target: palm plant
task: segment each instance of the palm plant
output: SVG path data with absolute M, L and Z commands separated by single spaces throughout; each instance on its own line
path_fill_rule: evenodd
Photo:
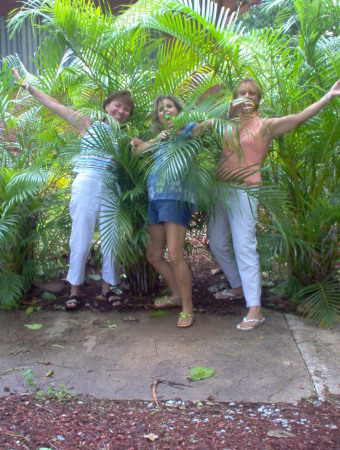
M 284 17 L 288 5 L 290 14 L 294 17 L 295 31 L 291 38 L 286 35 L 287 27 L 283 30 L 266 29 L 242 32 L 240 23 L 234 18 L 227 20 L 227 13 L 216 17 L 214 5 L 208 2 L 203 4 L 196 2 L 173 1 L 165 3 L 146 1 L 135 4 L 122 19 L 135 24 L 139 20 L 141 25 L 170 37 L 164 51 L 166 55 L 159 53 L 160 69 L 155 75 L 155 83 L 166 92 L 178 93 L 192 104 L 207 90 L 215 84 L 222 84 L 222 91 L 227 99 L 235 82 L 244 75 L 251 75 L 260 81 L 266 93 L 263 109 L 269 115 L 287 115 L 301 110 L 322 95 L 339 76 L 339 5 L 320 0 L 312 4 L 308 1 L 299 0 L 294 2 L 269 2 L 279 6 L 283 3 L 286 10 L 281 10 L 279 17 Z M 266 208 L 262 230 L 268 231 L 260 237 L 264 248 L 270 248 L 271 261 L 273 256 L 289 266 L 289 292 L 301 305 L 301 312 L 323 325 L 329 325 L 340 316 L 339 285 L 337 270 L 338 247 L 337 222 L 339 213 L 337 159 L 339 147 L 338 103 L 333 102 L 332 109 L 328 108 L 304 126 L 288 135 L 274 141 L 266 165 L 265 178 L 274 180 L 269 197 L 266 185 L 259 193 L 259 199 Z M 217 117 L 223 106 L 223 94 L 215 109 L 203 108 L 200 120 L 210 116 Z M 180 166 L 180 159 L 171 154 L 173 168 Z M 223 120 L 219 128 L 228 128 Z M 169 170 L 170 163 L 164 165 L 164 171 Z M 313 291 L 313 302 L 308 298 Z
M 51 145 L 40 146 L 35 136 L 42 138 L 41 123 L 35 119 L 35 110 L 26 111 L 23 107 L 22 97 L 15 99 L 15 93 L 12 83 L 11 72 L 7 69 L 12 66 L 14 59 L 8 59 L 3 68 L 1 75 L 3 91 L 0 95 L 2 102 L 1 114 L 2 132 L 3 138 L 0 142 L 1 155 L 0 176 L 1 183 L 0 188 L 0 207 L 1 215 L 0 238 L 1 243 L 0 258 L 0 280 L 1 306 L 14 306 L 28 288 L 33 277 L 47 273 L 61 264 L 61 255 L 65 248 L 59 247 L 51 258 L 50 240 L 59 238 L 61 243 L 65 240 L 64 234 L 65 226 L 61 220 L 55 220 L 56 211 L 61 210 L 60 202 L 64 195 L 61 182 L 59 165 L 55 163 Z M 34 125 L 35 133 L 31 133 Z M 55 188 L 59 182 L 59 189 Z
M 31 83 L 68 106 L 76 105 L 77 109 L 89 115 L 103 117 L 101 110 L 101 100 L 113 90 L 128 89 L 139 99 L 134 117 L 135 123 L 143 127 L 144 114 L 140 113 L 146 109 L 146 99 L 142 87 L 143 79 L 140 74 L 141 61 L 147 60 L 147 55 L 155 50 L 157 43 L 146 39 L 147 35 L 140 31 L 122 31 L 113 16 L 99 14 L 95 6 L 84 2 L 52 1 L 29 1 L 22 10 L 18 12 L 10 24 L 13 33 L 20 27 L 24 20 L 39 18 L 39 27 L 46 36 L 38 51 L 35 60 L 39 75 L 35 77 L 27 73 L 17 60 L 12 59 L 4 71 L 8 76 L 10 67 L 21 66 L 21 71 Z M 129 277 L 129 266 L 134 265 L 135 276 L 138 265 L 150 272 L 146 264 L 143 249 L 145 242 L 144 228 L 138 229 L 145 221 L 146 196 L 144 182 L 137 161 L 131 159 L 127 142 L 137 133 L 136 127 L 128 124 L 124 129 L 119 142 L 119 153 L 116 157 L 118 163 L 122 194 L 120 204 L 111 204 L 112 216 L 107 218 L 107 233 L 112 246 L 117 247 Z M 39 133 L 35 123 L 31 139 L 38 148 L 46 150 L 45 156 L 49 155 L 48 148 L 53 147 L 53 161 L 46 160 L 46 180 L 50 179 L 57 166 L 61 171 L 61 176 L 66 178 L 70 168 L 70 162 L 79 154 L 79 140 L 75 135 L 59 117 L 51 115 L 44 108 L 38 107 L 28 96 L 23 103 L 25 107 L 24 113 L 20 112 L 20 129 L 27 127 L 31 116 L 39 119 Z M 53 208 L 53 214 L 64 220 L 68 190 L 64 194 L 64 209 Z M 143 275 L 137 288 L 141 290 L 150 289 L 150 275 L 145 282 Z M 18 114 L 11 101 L 12 121 L 18 120 Z M 112 147 L 103 137 L 101 144 L 109 153 Z M 110 225 L 113 219 L 119 222 L 119 233 Z M 110 42 L 106 42 L 106 32 L 110 37 Z M 34 156 L 38 152 L 34 149 L 30 149 Z M 65 247 L 66 235 L 61 246 Z M 40 224 L 39 231 L 45 229 Z M 67 219 L 67 229 L 69 228 L 69 219 Z M 131 284 L 134 277 L 130 274 Z
M 186 111 L 175 122 L 175 129 L 192 120 L 199 121 L 214 118 L 217 135 L 207 136 L 193 148 L 185 147 L 182 152 L 170 151 L 162 177 L 174 176 L 176 172 L 189 170 L 190 177 L 197 186 L 197 200 L 204 211 L 213 201 L 214 171 L 223 140 L 230 132 L 230 125 L 225 118 L 226 104 L 236 83 L 245 76 L 251 76 L 260 82 L 265 93 L 262 109 L 268 115 L 285 115 L 299 111 L 319 97 L 340 76 L 338 27 L 339 5 L 320 0 L 272 1 L 279 9 L 278 19 L 288 12 L 295 22 L 290 36 L 285 30 L 268 28 L 246 31 L 237 17 L 223 10 L 218 12 L 214 1 L 196 2 L 188 0 L 140 0 L 116 18 L 107 9 L 102 13 L 89 2 L 78 0 L 36 0 L 26 3 L 25 8 L 14 17 L 10 25 L 14 34 L 24 19 L 39 17 L 41 30 L 47 34 L 36 59 L 40 74 L 36 80 L 45 91 L 54 95 L 61 92 L 64 100 L 88 113 L 99 109 L 99 100 L 113 89 L 128 88 L 136 97 L 137 108 L 132 127 L 127 129 L 127 137 L 149 138 L 150 111 L 153 98 L 160 93 L 177 95 L 186 105 Z M 327 108 L 307 124 L 290 134 L 274 141 L 265 166 L 264 179 L 272 182 L 259 191 L 259 199 L 264 208 L 259 242 L 269 261 L 279 261 L 288 266 L 290 291 L 301 304 L 304 313 L 323 324 L 330 324 L 340 316 L 339 287 L 336 270 L 337 247 L 338 181 L 336 158 L 339 148 L 338 103 L 333 102 L 332 108 Z M 145 172 L 152 162 L 152 156 L 135 160 L 129 158 L 127 140 L 123 139 L 120 148 L 122 195 L 121 209 L 123 234 L 112 236 L 112 246 L 124 235 L 121 255 L 127 266 L 135 262 L 133 255 L 143 253 L 144 230 L 134 226 L 144 218 L 146 197 L 143 183 Z M 57 140 L 70 142 L 58 120 L 40 112 L 43 126 L 52 121 L 57 123 Z M 68 160 L 78 152 L 73 145 L 60 145 L 59 152 Z

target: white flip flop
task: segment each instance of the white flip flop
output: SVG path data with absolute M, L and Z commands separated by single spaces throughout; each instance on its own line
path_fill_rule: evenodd
M 241 323 L 237 325 L 237 329 L 243 331 L 250 331 L 256 328 L 262 324 L 265 320 L 264 316 L 260 319 L 249 319 L 247 320 L 245 316 L 243 319 L 244 324 L 245 323 L 254 323 L 254 325 L 250 327 L 243 327 L 241 326 L 242 322 Z

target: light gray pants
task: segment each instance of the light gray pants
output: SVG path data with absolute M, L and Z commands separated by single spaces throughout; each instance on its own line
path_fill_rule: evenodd
M 101 245 L 101 250 L 103 255 L 102 276 L 104 280 L 112 285 L 116 285 L 119 280 L 118 270 L 114 251 L 110 247 L 110 250 L 106 250 L 105 239 L 103 239 L 103 227 L 105 220 L 105 216 L 109 211 L 114 217 L 114 212 L 109 210 L 112 199 L 112 193 L 108 194 L 104 178 L 101 174 L 97 174 L 79 173 L 73 182 L 71 190 L 70 212 L 72 223 L 72 228 L 70 240 L 70 261 L 67 279 L 72 285 L 79 285 L 83 283 L 84 279 L 86 261 L 91 247 L 97 219 L 99 224 L 99 230 L 102 238 Z M 117 232 L 115 220 L 111 220 L 109 232 Z M 107 232 L 108 222 L 106 216 L 106 231 L 105 236 L 109 235 Z
M 261 302 L 261 287 L 259 258 L 256 247 L 256 242 L 257 200 L 250 198 L 246 192 L 240 189 L 228 188 L 228 197 L 218 200 L 216 205 L 215 212 L 209 215 L 207 225 L 209 242 L 210 248 L 217 261 L 229 282 L 232 288 L 237 288 L 242 285 L 247 307 L 256 306 L 260 306 Z

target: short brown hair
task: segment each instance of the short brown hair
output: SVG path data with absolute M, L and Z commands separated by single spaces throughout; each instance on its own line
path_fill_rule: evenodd
M 160 123 L 158 116 L 158 106 L 160 102 L 162 102 L 167 99 L 171 100 L 178 111 L 180 113 L 183 109 L 183 105 L 179 99 L 174 96 L 170 95 L 159 94 L 155 99 L 154 102 L 154 110 L 151 117 L 152 121 L 152 129 L 155 134 L 157 134 L 160 132 L 164 130 L 164 125 Z
M 134 101 L 129 90 L 122 90 L 120 91 L 116 91 L 112 93 L 104 100 L 103 107 L 103 108 L 105 112 L 105 107 L 114 100 L 118 98 L 120 98 L 124 100 L 130 107 L 130 112 L 129 117 L 131 117 L 134 111 Z
M 258 110 L 263 93 L 263 92 L 259 84 L 253 79 L 249 78 L 245 78 L 238 83 L 234 90 L 232 95 L 232 99 L 235 100 L 236 99 L 238 95 L 238 91 L 240 90 L 241 85 L 245 84 L 249 84 L 254 90 L 257 96 L 257 102 L 255 105 L 255 110 Z

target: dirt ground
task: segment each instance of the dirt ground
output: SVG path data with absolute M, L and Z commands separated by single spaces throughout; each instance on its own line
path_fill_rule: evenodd
M 340 398 L 331 398 L 326 402 L 321 402 L 316 399 L 307 399 L 296 404 L 250 404 L 218 403 L 212 398 L 205 402 L 183 402 L 179 399 L 163 402 L 154 397 L 156 402 L 132 401 L 112 401 L 72 396 L 68 391 L 60 391 L 17 395 L 4 392 L 0 402 L 0 449 L 17 449 L 42 450 L 50 449 L 67 450 L 80 448 L 104 450 L 137 449 L 198 449 L 202 450 L 219 449 L 321 449 L 340 449 Z M 198 256 L 192 255 L 189 262 L 193 272 L 193 297 L 195 308 L 200 311 L 212 314 L 239 314 L 244 305 L 241 301 L 225 302 L 216 300 L 212 294 L 228 284 L 221 273 L 213 275 L 211 270 L 217 267 L 206 248 L 202 248 Z M 21 308 L 26 309 L 30 307 L 57 310 L 63 308 L 69 291 L 66 284 L 60 278 L 50 285 L 58 288 L 55 298 L 43 299 L 46 286 L 37 283 L 21 304 Z M 91 308 L 101 311 L 108 311 L 108 306 L 100 296 L 100 282 L 89 278 L 83 288 L 81 308 Z M 268 281 L 262 288 L 262 305 L 283 312 L 294 312 L 294 308 L 288 300 L 274 294 Z M 138 308 L 153 309 L 153 299 L 150 295 L 136 301 L 126 285 L 121 296 L 123 302 L 120 311 L 124 312 Z M 88 272 L 94 274 L 99 272 L 89 265 Z

